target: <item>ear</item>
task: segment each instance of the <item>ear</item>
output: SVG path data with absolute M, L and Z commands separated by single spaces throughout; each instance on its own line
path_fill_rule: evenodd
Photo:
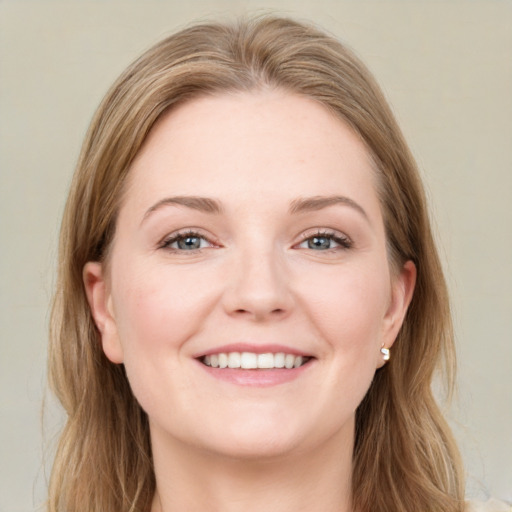
M 96 325 L 100 333 L 103 351 L 109 360 L 114 363 L 119 364 L 123 362 L 123 350 L 119 339 L 116 322 L 113 312 L 111 295 L 109 289 L 104 273 L 103 265 L 98 262 L 89 262 L 84 266 L 83 273 L 83 280 L 90 309 Z
M 383 324 L 382 347 L 390 349 L 396 338 L 405 318 L 410 303 L 412 299 L 416 281 L 417 271 L 416 267 L 412 261 L 407 261 L 400 270 L 399 274 L 392 277 L 391 296 L 390 303 L 385 315 Z M 385 361 L 380 358 L 378 367 L 384 366 Z

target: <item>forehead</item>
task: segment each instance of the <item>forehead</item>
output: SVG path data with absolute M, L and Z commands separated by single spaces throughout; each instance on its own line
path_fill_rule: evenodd
M 352 194 L 355 200 L 361 201 L 367 196 L 375 196 L 375 171 L 368 151 L 358 135 L 325 107 L 312 99 L 280 90 L 268 90 L 200 97 L 183 104 L 163 116 L 153 128 L 132 165 L 126 199 L 133 193 L 156 197 L 165 193 L 176 195 L 198 195 L 231 199 L 253 199 L 256 193 L 268 200 L 286 196 L 292 199 L 305 195 Z

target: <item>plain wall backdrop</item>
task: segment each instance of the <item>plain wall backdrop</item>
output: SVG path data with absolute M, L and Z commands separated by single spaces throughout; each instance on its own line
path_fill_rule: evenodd
M 424 176 L 452 296 L 459 354 L 459 395 L 448 413 L 467 463 L 469 496 L 484 498 L 489 494 L 512 502 L 512 1 L 394 1 L 294 0 L 257 1 L 215 0 L 198 2 L 178 0 L 112 1 L 48 1 L 0 0 L 0 473 L 0 512 L 29 512 L 41 504 L 45 496 L 44 453 L 51 460 L 52 441 L 63 417 L 46 390 L 45 364 L 49 304 L 53 286 L 58 228 L 67 190 L 85 131 L 93 112 L 108 87 L 128 63 L 160 38 L 197 19 L 230 18 L 243 13 L 272 11 L 316 22 L 352 46 L 376 75 L 394 109 Z M 40 410 L 44 395 L 48 401 L 44 441 Z

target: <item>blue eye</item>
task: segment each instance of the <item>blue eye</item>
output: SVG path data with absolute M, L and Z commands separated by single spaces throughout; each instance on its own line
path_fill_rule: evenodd
M 307 242 L 307 248 L 315 250 L 320 250 L 331 249 L 333 241 L 331 238 L 324 236 L 320 237 L 316 236 L 308 239 Z
M 301 248 L 305 248 L 316 251 L 325 251 L 340 248 L 347 249 L 352 247 L 352 243 L 348 238 L 337 235 L 333 233 L 319 233 L 308 237 L 298 246 Z
M 191 233 L 185 233 L 177 234 L 165 240 L 161 247 L 177 251 L 194 251 L 202 249 L 211 246 L 210 242 L 203 236 L 196 233 L 189 232 Z

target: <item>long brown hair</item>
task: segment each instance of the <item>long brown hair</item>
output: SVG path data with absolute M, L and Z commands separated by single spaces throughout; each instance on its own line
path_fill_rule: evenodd
M 121 194 L 131 163 L 155 122 L 173 106 L 201 95 L 273 87 L 300 93 L 321 103 L 349 125 L 364 140 L 378 170 L 379 191 L 392 265 L 399 266 L 409 259 L 415 263 L 418 272 L 415 292 L 402 328 L 393 347 L 393 361 L 377 372 L 370 389 L 357 411 L 353 471 L 353 501 L 355 510 L 363 512 L 460 512 L 463 508 L 463 486 L 458 453 L 450 432 L 432 396 L 431 381 L 442 360 L 450 378 L 454 365 L 453 337 L 446 286 L 430 228 L 424 193 L 415 163 L 381 91 L 363 64 L 341 43 L 313 27 L 282 18 L 262 17 L 230 24 L 214 23 L 192 26 L 160 42 L 129 67 L 115 83 L 99 107 L 85 140 L 64 213 L 60 242 L 58 279 L 51 320 L 49 368 L 51 386 L 69 415 L 57 450 L 50 483 L 48 511 L 148 512 L 155 487 L 147 417 L 132 394 L 122 365 L 111 364 L 102 352 L 100 339 L 87 303 L 82 278 L 85 262 L 104 260 L 114 233 Z

